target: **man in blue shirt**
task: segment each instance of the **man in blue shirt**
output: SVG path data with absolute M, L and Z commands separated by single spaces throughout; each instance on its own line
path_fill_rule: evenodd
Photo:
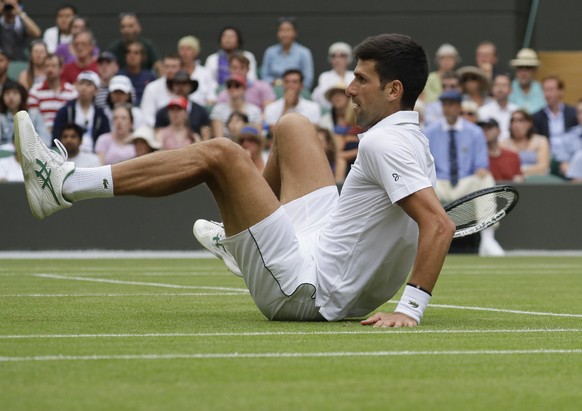
M 296 42 L 297 32 L 295 21 L 293 18 L 280 18 L 278 25 L 278 34 L 279 44 L 268 47 L 265 52 L 261 69 L 261 78 L 275 86 L 281 86 L 282 75 L 289 69 L 297 69 L 302 72 L 304 79 L 304 86 L 311 91 L 313 85 L 314 75 L 313 58 L 310 50 L 304 46 Z
M 462 118 L 461 113 L 462 94 L 455 90 L 447 90 L 439 98 L 442 103 L 444 119 L 426 128 L 425 134 L 429 140 L 430 151 L 434 158 L 437 177 L 436 193 L 441 202 L 448 203 L 474 191 L 494 186 L 495 182 L 489 171 L 488 149 L 485 136 L 481 128 L 474 124 Z M 499 256 L 505 253 L 494 237 L 494 229 L 487 229 L 482 232 L 479 254 L 483 256 Z
M 516 58 L 510 61 L 510 65 L 515 69 L 515 78 L 512 83 L 512 91 L 509 97 L 509 101 L 517 106 L 526 110 L 529 114 L 533 114 L 546 107 L 546 102 L 542 88 L 540 83 L 534 79 L 535 74 L 540 62 L 535 51 L 531 49 L 526 48 L 520 50 L 517 54 Z

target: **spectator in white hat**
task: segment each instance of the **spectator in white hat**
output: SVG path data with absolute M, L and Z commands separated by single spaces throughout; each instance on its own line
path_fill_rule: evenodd
M 155 137 L 155 133 L 154 129 L 148 126 L 143 126 L 136 129 L 133 133 L 127 140 L 128 143 L 132 143 L 135 147 L 136 157 L 142 156 L 156 151 L 161 149 L 162 145 Z
M 63 129 L 66 124 L 74 123 L 82 127 L 84 131 L 81 151 L 93 151 L 96 140 L 100 135 L 110 132 L 110 127 L 109 120 L 104 111 L 95 105 L 94 102 L 100 82 L 99 76 L 94 71 L 83 71 L 78 76 L 75 84 L 78 92 L 78 98 L 71 100 L 57 111 L 52 129 L 53 139 L 59 139 Z
M 329 47 L 328 54 L 328 61 L 331 65 L 332 69 L 321 73 L 318 79 L 317 85 L 312 94 L 312 99 L 319 104 L 322 108 L 331 109 L 330 101 L 324 95 L 329 89 L 338 84 L 342 84 L 349 85 L 354 78 L 354 72 L 348 69 L 353 61 L 353 55 L 352 48 L 349 44 L 342 42 L 336 42 Z
M 110 81 L 108 89 L 107 103 L 106 105 L 105 112 L 109 119 L 111 125 L 112 116 L 112 112 L 115 107 L 119 105 L 129 105 L 131 108 L 133 119 L 133 124 L 136 128 L 145 125 L 145 118 L 140 108 L 135 106 L 133 103 L 134 95 L 134 90 L 131 81 L 127 76 L 121 75 L 115 75 Z
M 538 111 L 546 107 L 546 102 L 541 85 L 538 81 L 534 80 L 535 74 L 537 69 L 541 64 L 536 52 L 532 49 L 524 48 L 517 53 L 516 58 L 511 60 L 510 64 L 515 70 L 515 78 L 512 83 L 512 91 L 509 97 L 509 101 L 517 106 L 526 110 L 529 114 L 533 114 Z

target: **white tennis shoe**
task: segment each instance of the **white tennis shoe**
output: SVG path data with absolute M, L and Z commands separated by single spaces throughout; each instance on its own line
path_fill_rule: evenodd
M 40 220 L 62 209 L 70 207 L 72 203 L 64 199 L 62 192 L 63 182 L 75 169 L 75 164 L 67 161 L 68 155 L 66 150 L 59 140 L 55 140 L 61 154 L 50 149 L 40 140 L 26 111 L 20 111 L 14 117 L 14 140 L 19 161 L 23 171 L 25 188 L 29 204 L 33 215 Z
M 194 223 L 193 230 L 193 234 L 200 244 L 218 258 L 223 260 L 228 270 L 237 276 L 242 277 L 242 274 L 233 256 L 227 251 L 221 242 L 225 237 L 224 227 L 222 223 L 200 219 Z

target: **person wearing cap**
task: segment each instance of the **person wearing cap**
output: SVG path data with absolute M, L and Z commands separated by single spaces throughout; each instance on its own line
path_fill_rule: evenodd
M 72 41 L 72 45 L 75 51 L 75 60 L 65 65 L 60 79 L 64 82 L 75 83 L 78 75 L 84 71 L 90 71 L 98 73 L 98 67 L 97 63 L 93 57 L 93 53 L 95 45 L 95 41 L 92 32 L 85 30 L 75 34 Z
M 98 91 L 95 101 L 95 104 L 99 107 L 105 110 L 107 106 L 107 100 L 109 92 L 109 85 L 112 78 L 120 70 L 114 54 L 109 51 L 100 52 L 97 62 L 98 72 L 101 84 Z
M 41 29 L 36 23 L 22 8 L 21 0 L 0 0 L 0 46 L 11 60 L 22 61 L 26 61 L 27 42 L 41 37 L 42 33 Z
M 489 171 L 488 152 L 485 136 L 481 128 L 475 124 L 464 119 L 461 115 L 463 95 L 455 90 L 447 90 L 438 98 L 442 101 L 444 118 L 439 122 L 426 128 L 425 134 L 429 141 L 430 152 L 434 158 L 437 179 L 435 192 L 442 203 L 449 203 L 477 190 L 493 187 L 496 183 Z M 495 238 L 494 234 L 495 230 L 492 228 L 481 231 L 481 241 L 479 247 L 479 256 L 503 256 L 504 251 Z
M 187 102 L 187 114 L 188 120 L 191 130 L 200 136 L 202 140 L 207 140 L 211 138 L 210 117 L 206 108 L 193 101 L 189 98 L 196 90 L 198 86 L 198 82 L 191 79 L 187 72 L 180 70 L 174 75 L 173 79 L 169 82 L 172 95 L 185 98 Z M 157 111 L 154 128 L 157 129 L 168 126 L 171 123 L 168 115 L 168 107 L 164 106 Z
M 209 72 L 218 85 L 222 86 L 231 75 L 230 64 L 230 58 L 236 53 L 244 55 L 249 63 L 249 69 L 246 76 L 248 83 L 257 80 L 257 65 L 255 57 L 253 53 L 243 49 L 243 42 L 242 35 L 239 29 L 231 26 L 227 26 L 220 31 L 219 38 L 219 47 L 218 51 L 208 56 L 205 61 L 204 66 Z
M 272 129 L 283 114 L 294 112 L 301 114 L 308 118 L 314 124 L 319 124 L 321 116 L 321 107 L 315 102 L 308 100 L 301 95 L 304 86 L 303 81 L 303 75 L 301 71 L 296 69 L 289 69 L 283 75 L 283 82 L 284 96 L 267 106 L 264 113 L 265 121 Z
M 146 85 L 140 105 L 146 120 L 146 124 L 153 127 L 156 119 L 156 114 L 161 108 L 166 107 L 169 101 L 173 96 L 171 89 L 171 82 L 173 78 L 180 69 L 181 61 L 179 56 L 175 54 L 167 54 L 162 61 L 162 70 L 164 75 Z
M 435 56 L 435 62 L 437 66 L 437 70 L 430 73 L 422 95 L 421 96 L 423 101 L 427 104 L 437 101 L 443 91 L 442 86 L 442 80 L 444 73 L 454 70 L 457 65 L 460 61 L 460 57 L 456 47 L 448 43 L 443 43 L 437 50 Z
M 425 104 L 424 111 L 424 128 L 441 121 L 444 118 L 442 101 L 438 99 L 431 103 Z M 459 76 L 454 71 L 444 72 L 441 82 L 441 85 L 443 92 L 453 90 L 462 93 L 462 88 Z
M 261 133 L 260 129 L 251 124 L 246 124 L 241 130 L 238 136 L 235 140 L 249 155 L 253 163 L 261 174 L 264 170 L 269 153 L 264 150 L 265 146 L 265 140 Z
M 528 48 L 519 49 L 515 59 L 510 60 L 510 66 L 514 68 L 515 72 L 515 78 L 512 83 L 512 91 L 509 97 L 509 101 L 517 106 L 526 110 L 529 114 L 533 114 L 546 107 L 547 104 L 543 92 L 540 82 L 534 80 L 537 69 L 541 64 L 536 52 L 532 49 Z
M 80 126 L 74 123 L 70 123 L 65 125 L 62 130 L 59 139 L 68 152 L 68 160 L 74 162 L 77 167 L 97 167 L 102 165 L 98 156 L 91 152 L 81 151 L 80 149 L 82 142 L 84 131 Z
M 156 131 L 156 139 L 161 142 L 162 149 L 167 150 L 177 149 L 202 140 L 201 137 L 190 128 L 187 118 L 187 109 L 188 103 L 185 97 L 179 96 L 171 99 L 167 105 L 167 109 L 169 120 L 169 125 L 165 127 L 161 128 Z
M 127 76 L 132 82 L 135 93 L 135 105 L 139 107 L 146 86 L 157 78 L 150 70 L 143 68 L 143 62 L 146 58 L 146 50 L 142 43 L 138 41 L 134 41 L 126 44 L 126 67 L 119 70 L 117 74 Z
M 258 79 L 251 79 L 250 66 L 250 61 L 245 55 L 239 52 L 234 52 L 229 59 L 230 76 L 236 75 L 243 76 L 247 81 L 247 85 L 245 95 L 245 101 L 256 105 L 264 110 L 267 105 L 276 100 L 276 96 L 272 86 L 266 81 Z M 219 103 L 224 103 L 229 101 L 230 97 L 227 89 L 225 87 L 218 95 L 216 102 Z
M 63 128 L 66 124 L 75 123 L 84 129 L 83 140 L 81 147 L 81 151 L 93 152 L 95 144 L 99 136 L 110 131 L 110 125 L 109 120 L 103 109 L 96 106 L 94 102 L 100 82 L 99 76 L 94 71 L 83 71 L 79 75 L 75 84 L 78 94 L 77 98 L 69 101 L 57 111 L 54 122 L 52 131 L 53 139 L 58 139 L 61 133 Z
M 302 72 L 304 87 L 309 90 L 313 87 L 314 75 L 314 67 L 312 53 L 308 48 L 296 42 L 298 32 L 295 18 L 291 17 L 280 17 L 277 23 L 277 30 L 278 44 L 270 46 L 265 50 L 262 62 L 261 70 L 261 78 L 275 86 L 280 86 L 285 72 L 290 69 L 296 69 Z
M 245 98 L 246 86 L 246 78 L 240 75 L 232 75 L 225 83 L 229 96 L 229 102 L 225 103 L 219 103 L 214 106 L 210 114 L 212 133 L 213 137 L 227 137 L 232 139 L 233 136 L 228 135 L 228 131 L 226 124 L 231 113 L 235 111 L 239 111 L 244 113 L 248 116 L 249 122 L 259 128 L 262 123 L 262 113 L 259 107 L 251 103 L 246 102 Z
M 38 109 L 42 116 L 45 124 L 48 130 L 52 130 L 54 121 L 57 111 L 69 101 L 75 99 L 78 95 L 76 87 L 68 82 L 61 82 L 62 61 L 54 54 L 48 54 L 45 58 L 43 64 L 45 75 L 45 79 L 42 83 L 32 87 L 29 92 L 27 104 L 29 108 L 33 108 Z
M 135 148 L 136 158 L 156 151 L 162 148 L 161 144 L 155 137 L 155 133 L 154 129 L 148 126 L 142 126 L 134 130 L 132 135 L 128 138 L 127 142 L 133 144 Z
M 562 150 L 561 146 L 564 144 L 565 137 L 569 130 L 579 124 L 575 106 L 564 103 L 565 84 L 563 80 L 555 75 L 551 75 L 542 79 L 541 83 L 544 96 L 547 106 L 532 115 L 533 124 L 537 133 L 547 137 L 550 144 L 552 157 L 555 159 Z M 556 170 L 556 174 L 561 175 L 560 171 Z
M 514 151 L 501 147 L 499 143 L 500 131 L 498 122 L 494 118 L 490 118 L 479 122 L 476 124 L 481 127 L 485 135 L 488 149 L 489 169 L 496 182 L 503 181 L 523 182 L 524 178 L 521 169 L 521 162 L 518 154 Z
M 159 73 L 162 68 L 159 59 L 159 55 L 156 47 L 152 41 L 142 36 L 142 28 L 137 15 L 131 12 L 124 12 L 119 15 L 119 28 L 121 37 L 110 44 L 107 49 L 115 54 L 118 63 L 121 69 L 127 66 L 126 60 L 127 56 L 127 47 L 131 42 L 138 41 L 143 44 L 146 51 L 145 58 L 142 63 L 142 68 L 149 70 L 153 70 Z
M 133 85 L 128 77 L 121 75 L 116 75 L 110 80 L 108 88 L 108 93 L 106 101 L 106 106 L 104 110 L 111 123 L 112 119 L 112 112 L 115 107 L 119 105 L 125 105 L 131 108 L 133 120 L 133 127 L 136 128 L 145 125 L 145 119 L 141 110 L 141 109 L 133 104 L 134 95 Z
M 479 119 L 495 119 L 499 126 L 500 132 L 499 139 L 502 140 L 509 138 L 509 132 L 510 120 L 511 114 L 519 108 L 508 100 L 511 92 L 511 76 L 507 73 L 499 73 L 493 78 L 492 89 L 492 100 L 488 103 L 478 108 L 478 115 Z
M 331 45 L 328 50 L 328 61 L 331 65 L 331 70 L 323 72 L 319 75 L 317 85 L 313 91 L 312 96 L 312 100 L 318 103 L 323 109 L 331 109 L 330 100 L 324 95 L 330 88 L 338 84 L 348 84 L 353 80 L 354 76 L 353 71 L 348 69 L 353 60 L 353 52 L 351 46 L 344 42 L 336 42 Z
M 470 100 L 476 103 L 480 107 L 490 102 L 491 98 L 489 97 L 490 89 L 490 84 L 485 72 L 476 66 L 465 66 L 457 69 L 457 75 L 459 76 L 463 90 L 465 100 Z
M 181 61 L 181 69 L 187 72 L 192 80 L 198 81 L 198 87 L 190 99 L 195 102 L 203 106 L 210 106 L 214 104 L 216 100 L 216 90 L 218 85 L 212 75 L 198 60 L 200 53 L 200 41 L 194 36 L 189 35 L 181 38 L 178 42 L 177 48 Z

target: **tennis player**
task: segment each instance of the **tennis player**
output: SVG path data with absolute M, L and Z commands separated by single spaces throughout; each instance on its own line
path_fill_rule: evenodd
M 415 326 L 420 323 L 441 269 L 455 229 L 434 193 L 436 174 L 427 139 L 420 131 L 418 115 L 412 109 L 426 82 L 428 67 L 425 50 L 409 37 L 397 34 L 384 34 L 366 39 L 354 49 L 358 60 L 354 79 L 345 92 L 352 98 L 358 124 L 369 129 L 360 136 L 358 157 L 339 195 L 330 169 L 314 128 L 304 116 L 288 113 L 277 123 L 271 155 L 263 175 L 259 173 L 246 152 L 238 145 L 225 138 L 217 138 L 175 150 L 158 152 L 111 166 L 76 169 L 74 164 L 66 161 L 66 151 L 61 147 L 61 155 L 49 150 L 39 139 L 26 112 L 18 113 L 15 120 L 16 145 L 25 177 L 25 187 L 33 215 L 41 219 L 84 199 L 130 195 L 153 197 L 170 195 L 206 182 L 218 205 L 225 226 L 197 221 L 194 230 L 205 246 L 240 270 L 251 295 L 260 311 L 270 320 L 335 321 L 350 317 L 365 317 L 394 296 L 411 274 L 395 312 L 379 312 L 362 321 L 366 325 L 381 327 Z

